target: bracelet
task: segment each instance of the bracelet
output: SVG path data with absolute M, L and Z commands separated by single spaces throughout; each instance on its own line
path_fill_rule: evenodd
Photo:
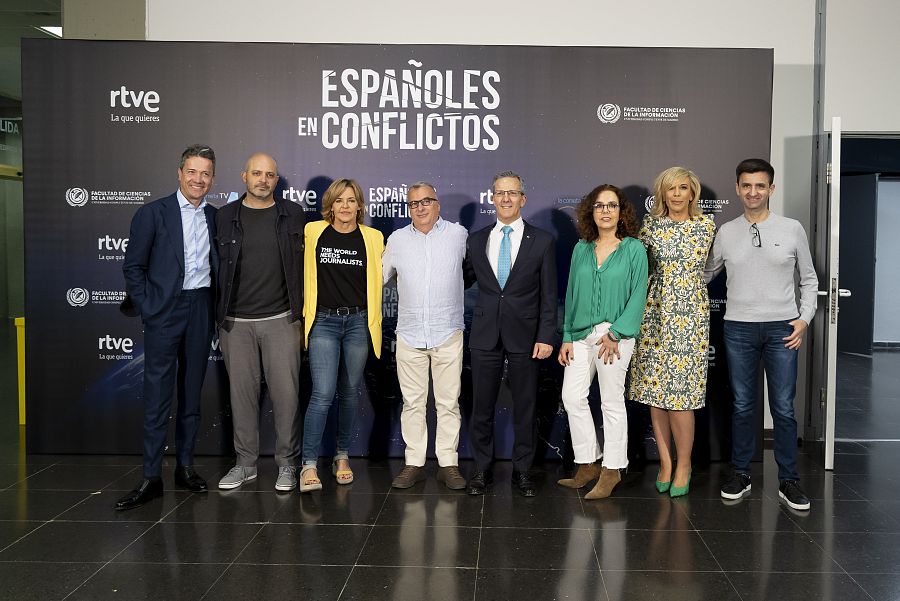
M 610 329 L 607 333 L 608 338 L 613 342 L 617 343 L 621 340 L 614 336 L 611 330 Z

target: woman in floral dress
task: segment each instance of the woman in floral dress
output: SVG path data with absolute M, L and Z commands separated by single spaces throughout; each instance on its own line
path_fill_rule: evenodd
M 647 249 L 650 263 L 650 279 L 646 307 L 631 367 L 631 399 L 650 405 L 652 424 L 660 455 L 660 468 L 656 483 L 659 493 L 669 492 L 672 497 L 688 494 L 691 474 L 691 454 L 694 436 L 694 410 L 704 407 L 705 401 L 708 356 L 709 310 L 708 292 L 703 280 L 703 269 L 715 232 L 714 220 L 703 215 L 699 206 L 700 182 L 694 173 L 682 167 L 673 167 L 661 172 L 654 185 L 655 200 L 651 211 L 645 218 L 639 237 Z M 673 438 L 677 463 L 673 465 L 671 442 Z

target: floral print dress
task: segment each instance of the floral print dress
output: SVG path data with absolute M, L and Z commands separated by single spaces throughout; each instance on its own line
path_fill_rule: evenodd
M 705 405 L 708 360 L 709 310 L 708 292 L 703 280 L 703 269 L 716 231 L 713 220 L 705 215 L 682 222 L 673 221 L 667 217 L 657 218 L 646 215 L 639 237 L 647 249 L 650 263 L 650 281 L 644 315 L 631 365 L 630 398 L 651 406 L 669 410 L 689 410 L 701 408 Z

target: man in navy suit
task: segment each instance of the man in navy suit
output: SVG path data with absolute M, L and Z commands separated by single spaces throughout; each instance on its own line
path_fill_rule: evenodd
M 477 468 L 468 485 L 468 494 L 481 495 L 492 481 L 494 415 L 505 359 L 508 363 L 508 381 L 512 398 L 514 441 L 512 453 L 514 486 L 525 496 L 535 496 L 535 485 L 528 472 L 534 459 L 536 446 L 535 411 L 539 362 L 551 355 L 557 335 L 557 289 L 554 239 L 552 235 L 527 223 L 522 219 L 521 210 L 527 201 L 524 182 L 518 174 L 508 171 L 495 175 L 492 186 L 493 200 L 497 216 L 497 223 L 469 235 L 467 244 L 466 279 L 478 281 L 479 292 L 471 326 L 470 343 L 473 383 L 473 406 L 470 424 L 470 442 Z
M 215 209 L 204 201 L 214 179 L 215 153 L 208 146 L 192 145 L 183 152 L 178 172 L 179 187 L 176 193 L 142 206 L 133 217 L 123 269 L 127 294 L 144 324 L 144 428 L 143 479 L 134 490 L 117 501 L 116 510 L 132 509 L 163 495 L 161 469 L 173 394 L 177 391 L 175 484 L 194 492 L 206 492 L 207 484 L 193 469 L 194 444 L 200 421 L 200 394 L 206 370 L 214 323 L 213 299 L 214 271 L 218 264 L 215 247 Z

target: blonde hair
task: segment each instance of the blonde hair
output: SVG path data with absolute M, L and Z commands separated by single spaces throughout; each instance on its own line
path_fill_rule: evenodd
M 359 185 L 355 180 L 349 179 L 338 179 L 333 182 L 325 192 L 322 198 L 322 204 L 321 213 L 325 221 L 333 224 L 334 218 L 332 207 L 334 202 L 347 188 L 351 188 L 356 199 L 358 207 L 358 211 L 356 220 L 359 225 L 363 223 L 365 208 L 365 203 L 362 191 Z
M 694 219 L 702 215 L 702 211 L 699 206 L 699 198 L 701 190 L 701 185 L 697 176 L 691 171 L 683 167 L 675 166 L 665 170 L 658 175 L 654 184 L 654 203 L 650 211 L 650 215 L 656 218 L 661 218 L 668 215 L 668 208 L 665 202 L 665 192 L 678 181 L 687 178 L 691 194 L 688 210 L 690 219 Z

